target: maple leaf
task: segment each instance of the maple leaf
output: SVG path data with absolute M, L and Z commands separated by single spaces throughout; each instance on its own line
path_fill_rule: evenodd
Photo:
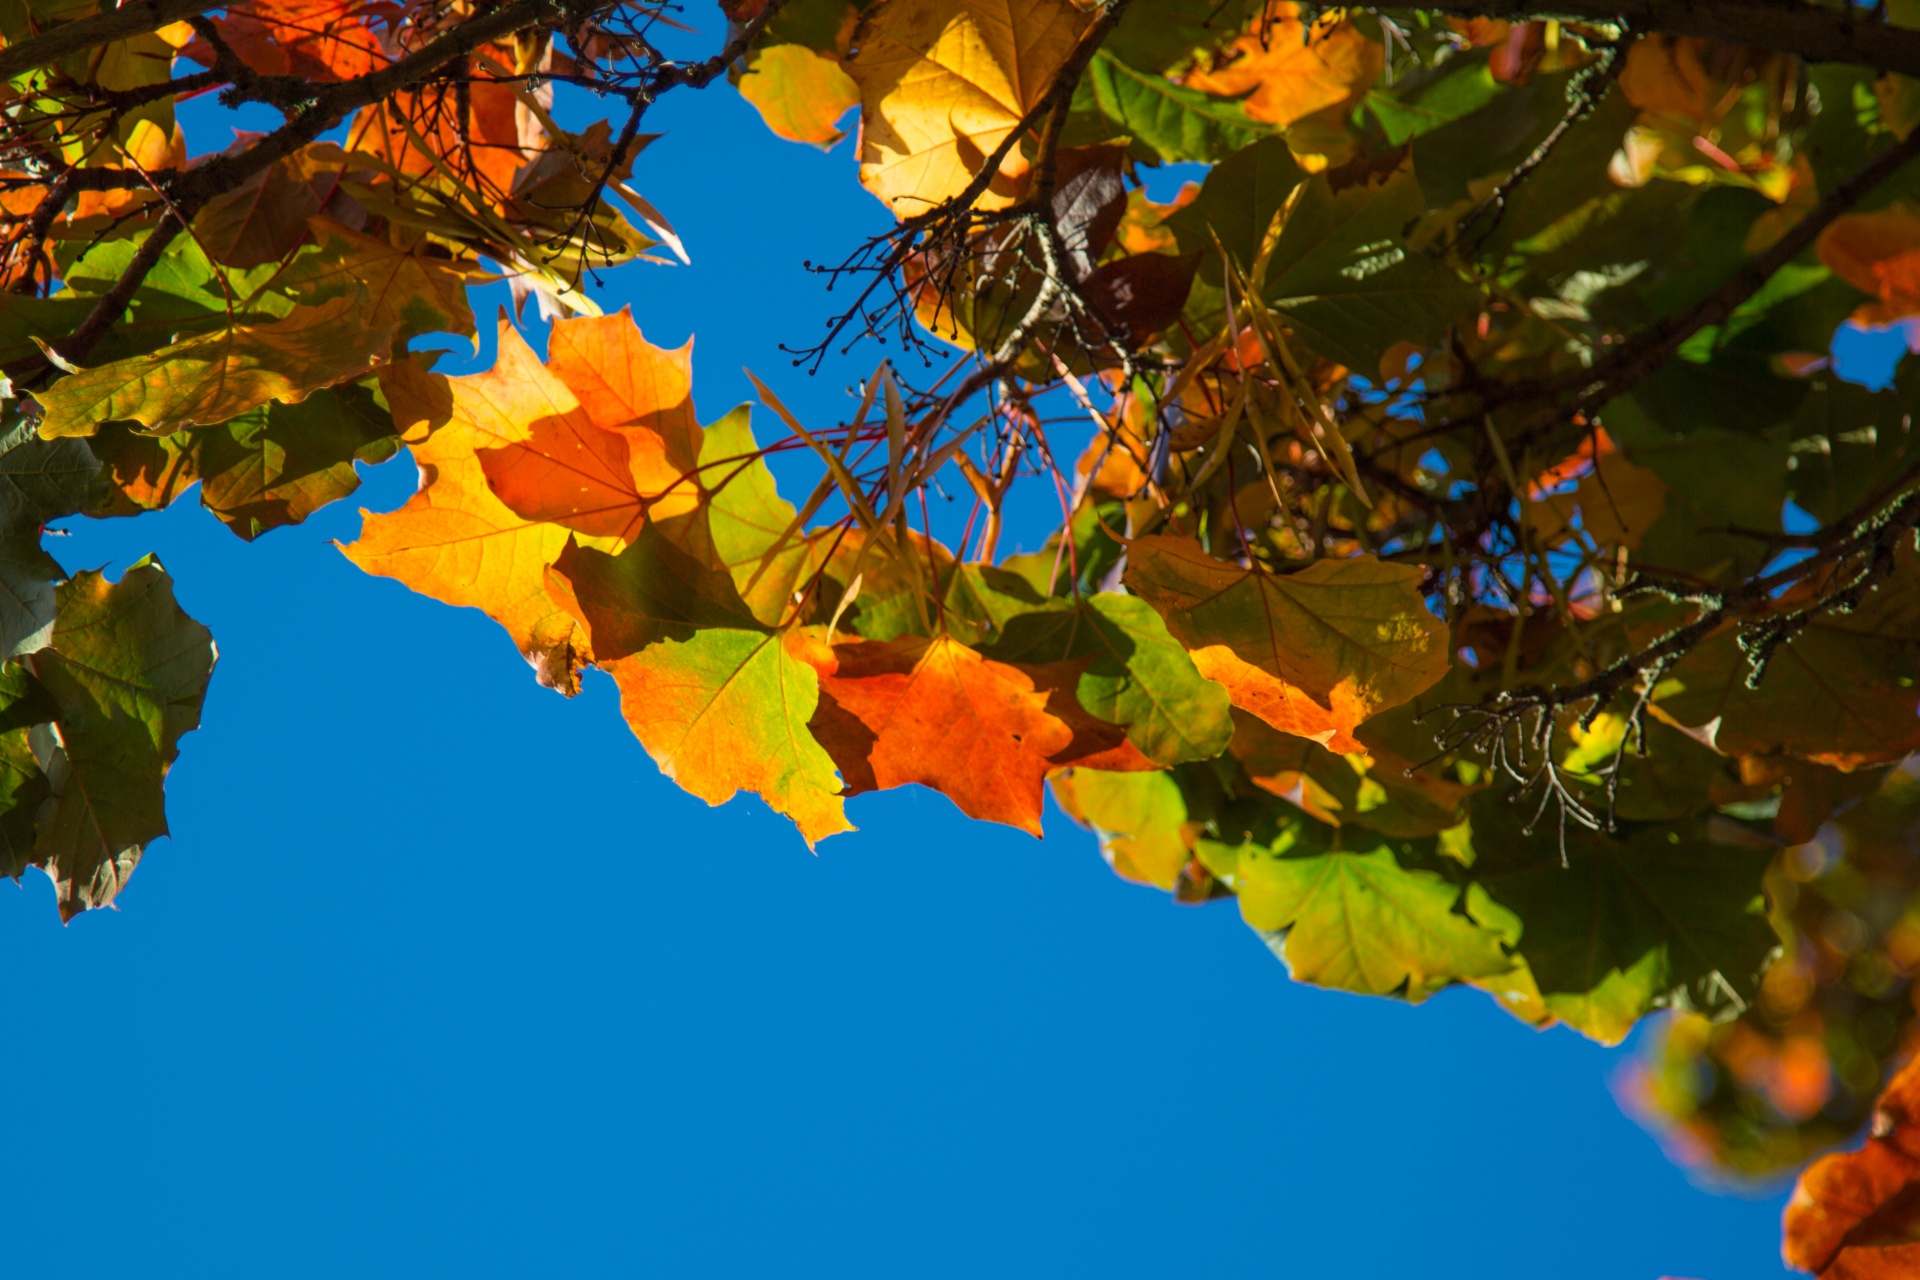
M 1126 728 L 1128 738 L 1148 757 L 1163 765 L 1218 757 L 1231 736 L 1228 690 L 1201 675 L 1184 648 L 1172 638 L 1160 617 L 1143 599 L 1101 592 L 1067 609 L 1024 612 L 1012 618 L 986 652 L 998 659 L 1020 662 L 1082 662 L 1075 688 L 1076 699 L 1088 712 Z
M 1880 301 L 1858 307 L 1853 317 L 1859 323 L 1885 325 L 1920 313 L 1920 213 L 1903 201 L 1877 212 L 1848 214 L 1836 219 L 1819 238 L 1816 246 L 1822 262 L 1847 283 Z
M 48 781 L 32 749 L 33 725 L 48 723 L 56 712 L 44 690 L 20 663 L 0 667 L 0 873 L 18 881 L 35 862 L 36 818 L 49 793 Z
M 166 129 L 150 119 L 137 120 L 121 148 L 130 166 L 147 172 L 182 167 L 188 162 L 185 135 L 177 123 Z M 135 189 L 119 191 L 82 191 L 77 197 L 71 218 L 75 224 L 92 218 L 116 216 L 145 205 L 152 199 L 152 193 Z M 31 206 L 20 209 L 21 214 L 31 214 L 41 198 L 36 197 Z
M 217 427 L 192 429 L 159 439 L 112 428 L 93 438 L 94 449 L 106 466 L 106 490 L 89 505 L 89 515 L 127 515 L 166 507 L 198 481 L 202 503 L 238 535 L 250 541 L 268 530 L 302 522 L 320 508 L 354 493 L 360 484 L 355 462 L 376 464 L 392 456 L 398 445 L 392 419 L 363 387 L 346 385 L 317 391 L 296 405 L 275 404 L 256 409 Z
M 1040 835 L 1044 780 L 1073 742 L 1074 729 L 1048 709 L 1048 694 L 1037 689 L 1033 677 L 1014 666 L 992 660 L 949 637 L 929 638 L 915 636 L 882 643 L 843 643 L 833 648 L 834 667 L 822 673 L 820 702 L 812 730 L 839 767 L 849 794 L 918 783 L 946 794 L 967 816 L 1004 823 Z
M 435 255 L 425 237 L 399 244 L 389 237 L 368 236 L 321 216 L 309 219 L 313 232 L 325 242 L 320 253 L 300 256 L 280 278 L 283 285 L 316 302 L 339 294 L 365 293 L 364 320 L 373 327 L 392 328 L 398 341 L 426 332 L 445 331 L 473 337 L 477 332 L 474 314 L 466 296 L 467 272 L 451 259 Z
M 897 0 L 872 9 L 854 36 L 855 53 L 843 66 L 859 88 L 862 109 L 861 182 L 902 218 L 920 213 L 963 191 L 985 160 L 1044 98 L 1090 19 L 1065 0 L 1036 0 L 1016 6 L 1009 0 Z M 1010 154 L 975 207 L 1003 208 L 1014 200 L 1027 166 L 1016 152 Z
M 1341 752 L 1364 750 L 1351 731 L 1379 710 L 1403 703 L 1442 678 L 1449 665 L 1444 627 L 1425 607 L 1417 589 L 1421 571 L 1364 557 L 1318 561 L 1299 573 L 1277 576 L 1216 561 L 1191 539 L 1157 535 L 1137 540 L 1130 548 L 1126 584 L 1162 614 L 1172 635 L 1188 648 L 1199 673 L 1226 686 L 1233 703 L 1284 732 L 1297 734 Z
M 578 671 L 590 660 L 586 641 L 572 617 L 547 595 L 546 571 L 573 535 L 567 527 L 518 515 L 490 489 L 481 453 L 530 442 L 534 424 L 554 418 L 592 429 L 567 387 L 540 363 L 503 314 L 499 322 L 499 357 L 493 370 L 456 378 L 429 378 L 430 387 L 445 386 L 447 420 L 412 446 L 421 474 L 421 487 L 400 510 L 385 514 L 365 513 L 360 539 L 340 548 L 358 567 L 450 604 L 478 607 L 506 628 L 543 683 L 568 694 L 578 691 Z
M 248 268 L 285 259 L 308 238 L 307 220 L 320 213 L 339 177 L 338 165 L 327 166 L 325 159 L 344 158 L 336 149 L 324 144 L 298 152 L 262 169 L 240 185 L 214 198 L 194 217 L 194 240 L 214 261 L 230 267 Z
M 391 62 L 373 25 L 375 19 L 392 17 L 393 7 L 384 0 L 242 0 L 229 6 L 217 25 L 224 40 L 257 74 L 286 75 L 323 83 L 356 78 Z M 214 50 L 198 38 L 182 52 L 211 66 Z
M 1284 222 L 1267 265 L 1263 296 L 1317 352 L 1355 368 L 1376 368 L 1394 342 L 1411 341 L 1424 345 L 1437 341 L 1455 317 L 1478 304 L 1479 291 L 1429 254 L 1408 251 L 1401 236 L 1427 203 L 1412 166 L 1410 149 L 1365 159 L 1309 178 L 1288 202 Z
M 1498 933 L 1457 909 L 1463 890 L 1431 869 L 1405 867 L 1382 843 L 1354 850 L 1329 850 L 1319 844 L 1307 823 L 1297 821 L 1284 827 L 1269 845 L 1248 841 L 1235 846 L 1202 839 L 1197 846 L 1202 860 L 1235 889 L 1246 923 L 1265 934 L 1296 980 L 1371 995 L 1399 994 L 1416 1003 L 1453 982 L 1503 975 L 1514 967 Z
M 167 833 L 162 784 L 182 736 L 198 726 L 200 708 L 217 654 L 209 632 L 179 609 L 167 574 L 150 557 L 135 564 L 116 583 L 93 571 L 80 572 L 59 588 L 58 619 L 49 645 L 24 661 L 48 703 L 52 718 L 29 735 L 34 756 L 46 780 L 47 799 L 37 816 L 37 835 L 30 859 L 53 878 L 62 919 L 110 903 L 127 882 L 148 842 Z
M 1396 838 L 1419 838 L 1434 835 L 1458 823 L 1469 788 L 1419 768 L 1371 735 L 1355 741 L 1365 752 L 1341 756 L 1306 738 L 1276 731 L 1253 716 L 1241 711 L 1233 717 L 1234 733 L 1230 750 L 1257 786 L 1294 803 L 1311 816 L 1334 827 L 1351 822 Z
M 1504 931 L 1526 964 L 1549 1013 L 1598 1041 L 1617 1044 L 1650 1009 L 1665 1005 L 1709 1011 L 1741 1007 L 1752 1000 L 1779 942 L 1765 916 L 1762 882 L 1771 850 L 1717 842 L 1705 819 L 1632 826 L 1617 834 L 1597 833 L 1569 824 L 1564 839 L 1530 840 L 1524 828 L 1530 814 L 1499 793 L 1486 790 L 1469 802 L 1475 891 L 1466 906 L 1476 918 Z
M 846 135 L 835 124 L 849 109 L 860 104 L 860 88 L 837 62 L 797 43 L 766 46 L 752 53 L 738 87 L 742 96 L 758 110 L 769 128 L 780 137 L 830 150 Z
M 815 662 L 828 662 L 824 644 L 799 632 L 778 633 L 759 627 L 724 571 L 707 567 L 674 545 L 654 526 L 617 557 L 568 543 L 551 571 L 553 593 L 587 629 L 597 663 L 612 674 L 621 691 L 623 715 L 665 774 L 710 804 L 722 804 L 740 790 L 756 791 L 774 809 L 792 818 L 809 843 L 848 829 L 833 762 L 808 729 L 819 698 Z
M 44 411 L 40 430 L 45 437 L 90 436 L 109 421 L 136 421 L 148 435 L 167 435 L 188 426 L 219 424 L 269 402 L 296 403 L 318 388 L 362 376 L 387 356 L 393 331 L 364 324 L 361 299 L 357 295 L 297 309 L 285 319 L 263 324 L 242 324 L 163 347 L 152 353 L 72 373 L 35 397 Z
M 648 343 L 626 307 L 611 316 L 565 318 L 554 323 L 549 341 L 548 366 L 572 391 L 591 422 L 606 429 L 642 427 L 654 432 L 664 444 L 668 461 L 682 471 L 691 470 L 700 455 L 705 437 L 695 415 L 692 399 L 691 339 L 679 349 L 667 350 Z
M 1168 773 L 1156 771 L 1110 772 L 1081 767 L 1058 769 L 1047 780 L 1057 801 L 1071 818 L 1099 833 L 1103 855 L 1119 876 L 1169 891 L 1176 889 L 1181 872 L 1191 860 L 1198 824 L 1189 824 L 1187 806 L 1179 786 Z
M 480 199 L 497 204 L 511 190 L 516 173 L 533 155 L 522 137 L 519 104 L 512 86 L 477 66 L 472 79 L 458 86 L 437 85 L 396 93 L 356 114 L 348 127 L 345 150 L 369 154 L 405 175 L 445 183 L 472 181 L 480 185 Z M 475 55 L 511 72 L 519 61 L 512 47 L 492 42 L 477 49 Z
M 1355 102 L 1379 78 L 1386 61 L 1381 45 L 1363 35 L 1344 17 L 1314 23 L 1310 31 L 1300 20 L 1302 5 L 1283 1 L 1271 4 L 1229 48 L 1204 69 L 1189 73 L 1183 80 L 1187 87 L 1223 97 L 1241 98 L 1248 118 L 1283 128 L 1313 114 Z
M 0 657 L 11 658 L 44 646 L 50 638 L 57 611 L 55 583 L 66 574 L 41 547 L 41 530 L 51 521 L 82 511 L 100 464 L 84 443 L 68 440 L 46 441 L 34 434 L 28 425 L 10 431 L 0 446 Z
M 620 687 L 623 711 L 632 729 L 669 778 L 710 804 L 722 804 L 740 790 L 757 792 L 773 809 L 792 818 L 810 846 L 830 835 L 854 829 L 845 816 L 836 764 L 808 727 L 820 698 L 816 667 L 794 655 L 793 647 L 816 642 L 800 634 L 707 628 L 684 640 L 667 640 L 606 665 Z
M 697 471 L 705 518 L 705 539 L 714 562 L 729 569 L 746 603 L 761 623 L 774 624 L 784 620 L 793 608 L 792 596 L 820 566 L 819 540 L 805 536 L 791 537 L 797 510 L 782 497 L 753 434 L 750 406 L 742 404 L 703 430 Z
M 495 493 L 517 513 L 529 519 L 556 523 L 588 536 L 630 541 L 645 521 L 685 514 L 698 502 L 698 484 L 686 476 L 688 468 L 670 460 L 661 427 L 679 434 L 698 433 L 689 396 L 688 347 L 671 354 L 650 346 L 624 311 L 619 316 L 559 323 L 554 329 L 558 351 L 546 367 L 559 384 L 547 386 L 551 411 L 526 421 L 523 438 L 481 454 L 482 466 Z M 572 326 L 593 326 L 582 334 Z
M 756 629 L 756 619 L 737 594 L 726 570 L 707 565 L 678 546 L 656 527 L 647 527 L 618 555 L 567 541 L 548 574 L 558 600 L 590 631 L 596 659 L 603 666 L 668 638 L 687 639 L 700 628 Z

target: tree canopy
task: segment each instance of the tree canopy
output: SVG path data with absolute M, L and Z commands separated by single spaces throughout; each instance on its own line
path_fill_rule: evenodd
M 1456 983 L 1482 988 L 1518 1017 L 1616 1043 L 1650 1010 L 1677 1008 L 1636 1093 L 1686 1148 L 1751 1175 L 1789 1168 L 1855 1129 L 1916 1028 L 1908 978 L 1920 952 L 1920 520 L 1920 373 L 1905 362 L 1879 387 L 1840 378 L 1830 354 L 1839 329 L 1920 323 L 1920 4 L 1730 0 L 1345 8 L 1262 0 L 722 0 L 721 13 L 594 0 L 27 1 L 0 7 L 0 371 L 2 867 L 46 870 L 64 917 L 111 902 L 165 822 L 161 783 L 213 674 L 213 639 L 180 609 L 161 565 L 68 576 L 41 543 L 51 521 L 152 512 L 189 492 L 242 539 L 295 523 L 357 489 L 356 467 L 411 450 L 421 487 L 341 550 L 360 568 L 498 621 L 544 685 L 570 696 L 591 668 L 613 676 L 634 735 L 677 784 L 715 805 L 751 791 L 814 844 L 850 828 L 849 798 L 912 783 L 938 790 L 967 816 L 1038 832 L 1048 789 L 1122 875 L 1190 904 L 1228 898 L 1301 982 L 1417 1002 Z M 606 269 L 686 258 L 664 173 L 640 184 L 652 104 L 727 79 L 780 137 L 829 149 L 856 130 L 846 170 L 892 213 L 884 234 L 821 248 L 823 338 L 769 353 L 754 406 L 696 411 L 692 353 L 661 349 L 593 296 Z M 835 421 L 801 422 L 781 388 L 866 343 L 876 362 Z M 277 112 L 277 126 L 196 155 L 176 109 L 199 94 Z M 447 340 L 480 336 L 469 288 L 505 279 L 514 293 L 489 371 L 437 373 Z M 1056 500 L 1058 527 L 1038 552 L 1004 547 L 1016 487 Z M 544 358 L 521 332 L 528 307 L 552 322 Z M 662 51 L 721 25 L 697 61 Z

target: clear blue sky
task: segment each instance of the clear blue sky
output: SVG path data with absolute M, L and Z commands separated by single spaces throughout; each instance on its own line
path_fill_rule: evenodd
M 189 502 L 157 517 L 77 527 L 52 549 L 71 570 L 159 554 L 223 651 L 200 730 L 187 738 L 168 790 L 174 839 L 154 845 L 119 904 L 60 927 L 44 877 L 0 889 L 0 1043 L 11 1071 L 0 1141 L 10 1193 L 0 1272 L 23 1277 L 656 1276 L 1285 1276 L 1743 1280 L 1778 1275 L 1778 1199 L 1739 1199 L 1700 1191 L 1615 1104 L 1608 1083 L 1623 1058 L 1564 1032 L 1534 1033 L 1470 992 L 1414 1009 L 1296 987 L 1227 903 L 1188 909 L 1112 878 L 1087 837 L 1053 813 L 1045 841 L 964 820 L 943 798 L 916 789 L 855 802 L 860 831 L 809 853 L 787 825 L 751 799 L 714 811 L 665 782 L 623 724 L 604 676 L 572 703 L 540 688 L 494 624 L 361 574 L 330 546 L 359 527 L 353 501 L 248 547 Z M 627 269 L 608 288 L 664 344 L 696 334 L 696 400 L 708 421 L 747 395 L 742 363 L 823 420 L 850 369 L 806 382 L 774 348 L 812 335 L 829 305 L 798 261 L 834 257 L 885 215 L 854 183 L 849 145 L 830 156 L 776 141 L 725 85 L 663 103 L 637 181 L 685 233 L 695 267 Z M 364 505 L 391 510 L 415 484 L 404 459 L 368 475 Z

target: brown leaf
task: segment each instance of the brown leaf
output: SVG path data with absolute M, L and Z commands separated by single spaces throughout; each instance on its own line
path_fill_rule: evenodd
M 1920 1062 L 1909 1064 L 1887 1085 L 1874 1116 L 1873 1134 L 1861 1150 L 1823 1157 L 1802 1173 L 1783 1218 L 1783 1255 L 1789 1265 L 1829 1277 L 1911 1276 L 1913 1272 L 1890 1267 L 1911 1257 L 1920 1233 Z
M 1111 330 L 1125 335 L 1136 346 L 1175 323 L 1182 313 L 1203 254 L 1197 252 L 1179 257 L 1156 253 L 1136 254 L 1098 266 L 1080 287 L 1088 300 Z

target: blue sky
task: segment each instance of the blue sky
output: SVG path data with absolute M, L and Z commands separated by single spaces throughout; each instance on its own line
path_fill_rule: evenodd
M 191 502 L 142 520 L 77 525 L 52 550 L 70 568 L 125 565 L 156 550 L 223 652 L 204 714 L 169 782 L 172 840 L 156 843 L 114 911 L 59 925 L 44 877 L 0 888 L 0 1039 L 14 1078 L 0 1118 L 0 1158 L 12 1190 L 0 1269 L 21 1277 L 1208 1275 L 1742 1280 L 1778 1274 L 1778 1200 L 1715 1196 L 1690 1184 L 1608 1092 L 1622 1054 L 1517 1024 L 1475 993 L 1449 993 L 1418 1009 L 1296 987 L 1227 903 L 1187 909 L 1112 878 L 1086 836 L 1052 813 L 1045 841 L 964 820 L 944 799 L 918 789 L 857 800 L 858 834 L 829 840 L 817 856 L 756 800 L 713 811 L 664 781 L 620 720 L 611 681 L 596 676 L 572 703 L 538 687 L 497 626 L 360 573 L 330 546 L 359 527 L 354 501 L 248 547 Z M 605 291 L 664 345 L 696 333 L 696 399 L 707 421 L 748 396 L 743 363 L 820 421 L 877 351 L 805 380 L 774 345 L 811 338 L 832 303 L 798 263 L 835 257 L 886 216 L 855 184 L 851 158 L 777 142 L 725 85 L 663 102 L 637 183 L 681 228 L 696 265 L 619 272 Z M 391 510 L 415 485 L 405 459 L 368 474 L 363 505 Z

